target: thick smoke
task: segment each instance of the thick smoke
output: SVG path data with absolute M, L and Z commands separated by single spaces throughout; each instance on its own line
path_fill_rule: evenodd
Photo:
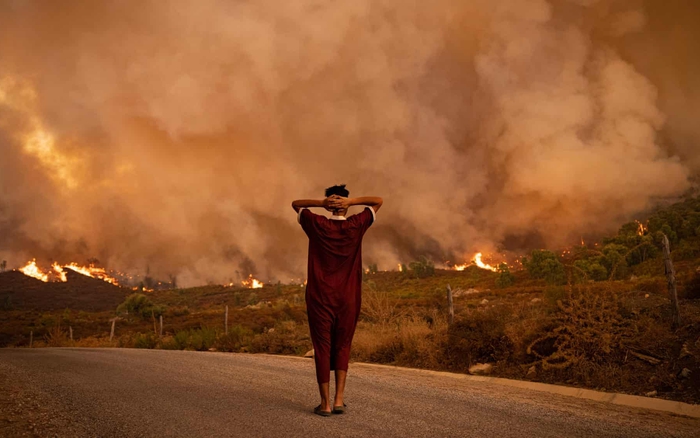
M 32 257 L 67 262 L 95 257 L 111 268 L 177 275 L 181 285 L 231 281 L 251 273 L 283 281 L 304 276 L 306 242 L 289 205 L 294 198 L 320 197 L 328 184 L 347 183 L 352 195 L 382 195 L 387 202 L 365 246 L 366 260 L 386 269 L 425 253 L 439 261 L 460 261 L 477 251 L 569 244 L 579 236 L 606 232 L 657 204 L 687 192 L 700 164 L 694 148 L 700 133 L 690 114 L 700 106 L 696 83 L 700 68 L 697 59 L 682 60 L 698 37 L 694 25 L 700 8 L 679 2 L 592 0 L 505 0 L 408 2 L 396 0 L 280 1 L 24 1 L 0 3 L 0 256 L 14 267 Z

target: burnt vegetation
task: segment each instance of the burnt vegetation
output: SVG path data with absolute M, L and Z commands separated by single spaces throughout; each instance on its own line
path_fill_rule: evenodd
M 401 271 L 382 272 L 373 264 L 364 273 L 363 310 L 353 346 L 354 360 L 463 372 L 479 362 L 493 365 L 492 375 L 638 394 L 655 394 L 660 397 L 695 402 L 700 399 L 700 200 L 693 198 L 657 211 L 641 224 L 634 222 L 623 225 L 616 234 L 589 246 L 578 246 L 559 251 L 535 250 L 523 258 L 521 271 L 500 264 L 496 273 L 470 266 L 463 271 L 437 269 L 426 257 L 403 265 Z M 94 279 L 73 277 L 66 283 L 44 283 L 13 271 L 0 273 L 0 346 L 28 346 L 31 332 L 34 346 L 91 346 L 258 352 L 301 355 L 311 349 L 304 303 L 304 287 L 292 284 L 274 284 L 253 290 L 241 287 L 209 286 L 137 293 Z M 682 325 L 672 329 L 671 309 L 660 246 L 662 235 L 669 237 L 679 290 Z M 448 325 L 446 292 L 448 283 L 453 290 L 455 319 Z M 115 317 L 115 335 L 110 341 L 110 324 Z M 228 328 L 223 324 L 228 305 Z

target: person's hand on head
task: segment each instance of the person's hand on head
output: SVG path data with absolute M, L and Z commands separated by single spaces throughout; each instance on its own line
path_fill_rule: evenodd
M 323 201 L 323 208 L 328 211 L 331 212 L 334 210 L 334 207 L 332 207 L 333 199 L 334 194 L 333 196 L 325 198 Z
M 349 198 L 337 196 L 338 195 L 333 195 L 335 196 L 331 201 L 331 207 L 335 209 L 342 210 L 346 210 L 349 208 L 350 204 Z

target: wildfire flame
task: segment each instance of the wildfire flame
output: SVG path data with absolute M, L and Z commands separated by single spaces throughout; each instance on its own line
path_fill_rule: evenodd
M 648 230 L 646 226 L 639 221 L 635 221 L 638 225 L 637 234 L 640 236 L 644 236 L 647 232 Z
M 81 266 L 74 262 L 64 265 L 55 262 L 51 265 L 52 271 L 44 271 L 37 266 L 35 258 L 19 269 L 23 274 L 40 280 L 47 283 L 52 278 L 57 278 L 57 281 L 64 282 L 68 281 L 65 269 L 70 269 L 83 275 L 101 280 L 115 285 L 119 285 L 118 281 L 106 273 L 105 269 L 96 267 L 91 265 L 87 266 Z
M 454 265 L 452 269 L 459 271 L 463 271 L 472 264 L 474 264 L 480 268 L 497 272 L 498 270 L 497 268 L 483 262 L 482 259 L 483 254 L 479 252 L 475 255 L 470 263 L 459 265 Z
M 247 280 L 242 281 L 242 284 L 247 287 L 253 289 L 262 288 L 264 285 L 264 283 L 254 278 L 251 274 Z
M 496 272 L 498 269 L 487 264 L 482 261 L 482 253 L 477 253 L 474 257 L 473 261 L 478 267 Z
M 35 259 L 34 259 L 19 269 L 22 273 L 26 275 L 40 280 L 44 282 L 48 282 L 48 274 L 43 272 L 37 265 Z

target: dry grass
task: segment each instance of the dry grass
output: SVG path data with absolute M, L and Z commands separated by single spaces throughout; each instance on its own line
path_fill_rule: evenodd
M 398 365 L 434 369 L 439 368 L 441 351 L 439 347 L 446 332 L 446 324 L 442 322 L 431 324 L 423 318 L 412 316 L 404 316 L 392 320 L 391 323 L 374 323 L 361 321 L 358 325 L 353 344 L 353 359 L 357 361 L 384 363 L 392 363 Z
M 353 360 L 441 370 L 465 372 L 476 362 L 488 362 L 494 364 L 494 375 L 641 394 L 654 390 L 668 398 L 696 402 L 700 400 L 700 372 L 693 372 L 689 380 L 676 377 L 683 368 L 698 370 L 700 363 L 700 301 L 681 300 L 684 325 L 674 332 L 670 327 L 669 303 L 664 279 L 642 274 L 635 280 L 591 283 L 579 288 L 547 287 L 543 283 L 529 280 L 516 271 L 516 285 L 496 290 L 492 273 L 472 269 L 464 272 L 438 271 L 435 276 L 422 279 L 409 278 L 398 273 L 369 274 L 363 293 L 363 309 L 353 344 Z M 267 287 L 258 291 L 262 303 L 254 308 L 235 303 L 235 290 L 213 286 L 190 290 L 160 291 L 151 296 L 153 303 L 165 306 L 163 339 L 156 336 L 151 318 L 126 317 L 117 322 L 115 340 L 109 341 L 109 322 L 115 312 L 82 312 L 58 310 L 41 313 L 16 309 L 0 311 L 0 340 L 11 346 L 28 346 L 30 330 L 34 332 L 34 346 L 118 347 L 207 349 L 214 348 L 220 351 L 302 354 L 311 348 L 302 292 L 298 286 Z M 476 288 L 481 292 L 455 297 L 455 323 L 448 327 L 445 291 L 447 283 L 454 289 Z M 630 350 L 660 359 L 660 364 L 653 365 L 637 358 Z M 224 335 L 223 318 L 225 304 L 229 306 L 229 335 Z M 693 278 L 695 265 L 688 265 L 688 269 L 679 269 L 679 278 Z M 69 326 L 73 328 L 75 340 L 71 343 L 66 333 Z M 536 376 L 525 377 L 531 366 L 536 367 Z M 691 355 L 680 355 L 684 348 Z

